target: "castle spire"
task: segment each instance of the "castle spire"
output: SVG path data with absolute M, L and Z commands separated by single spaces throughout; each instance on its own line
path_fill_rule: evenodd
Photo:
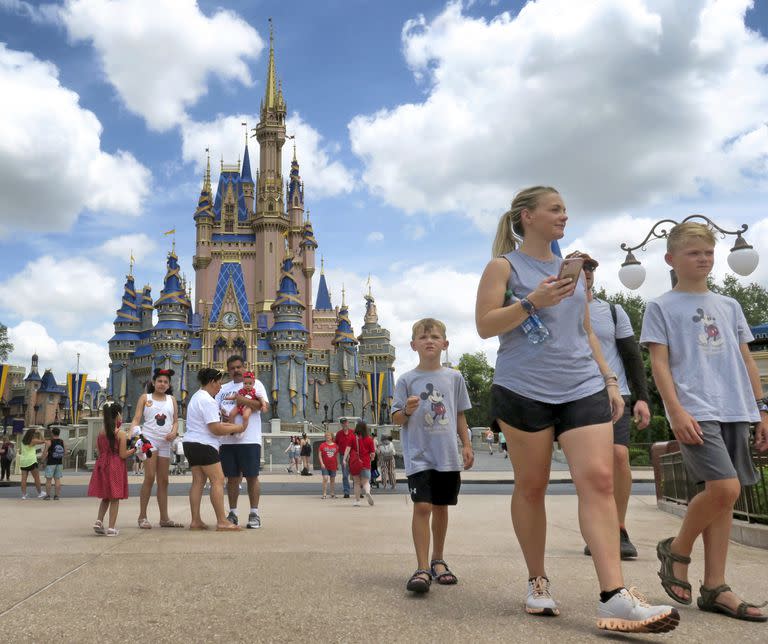
M 211 183 L 210 160 L 210 154 L 209 149 L 210 148 L 206 147 L 207 161 L 206 170 L 204 178 L 203 191 L 209 195 L 211 194 Z
M 263 108 L 268 111 L 274 110 L 277 106 L 277 87 L 274 56 L 274 34 L 272 18 L 269 18 L 270 38 L 270 44 L 268 68 L 265 96 Z

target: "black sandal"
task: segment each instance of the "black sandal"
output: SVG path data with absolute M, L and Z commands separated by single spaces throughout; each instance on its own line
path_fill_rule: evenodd
M 439 585 L 454 585 L 458 583 L 458 579 L 455 574 L 450 571 L 446 562 L 441 559 L 436 560 L 432 560 L 430 564 L 431 568 L 431 575 Z M 441 573 L 437 573 L 435 570 L 435 565 L 441 565 L 445 567 L 445 571 Z
M 417 569 L 410 578 L 406 586 L 407 590 L 419 594 L 427 593 L 430 589 L 432 579 L 430 571 L 423 569 Z
M 711 589 L 702 586 L 700 588 L 700 595 L 697 600 L 697 605 L 700 610 L 708 612 L 723 614 L 730 617 L 741 620 L 757 622 L 764 622 L 768 621 L 768 615 L 751 615 L 747 613 L 748 608 L 763 608 L 768 604 L 757 605 L 742 601 L 735 610 L 731 607 L 717 601 L 716 600 L 720 593 L 733 591 L 728 585 L 723 584 Z
M 692 603 L 692 588 L 690 584 L 675 577 L 673 570 L 673 562 L 681 563 L 687 565 L 691 563 L 690 557 L 676 554 L 671 551 L 671 544 L 675 537 L 671 537 L 657 543 L 657 556 L 661 563 L 661 568 L 658 575 L 661 580 L 661 584 L 666 593 L 673 599 L 681 604 L 688 605 Z M 672 591 L 672 586 L 678 586 L 691 593 L 689 597 L 679 595 Z

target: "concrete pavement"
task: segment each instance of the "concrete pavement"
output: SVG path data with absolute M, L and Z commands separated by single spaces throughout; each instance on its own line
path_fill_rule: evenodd
M 598 637 L 626 641 L 655 640 L 654 636 L 607 635 L 593 628 L 597 588 L 591 560 L 582 555 L 575 497 L 549 497 L 548 571 L 563 614 L 557 618 L 533 618 L 522 613 L 526 573 L 511 527 L 508 496 L 494 495 L 465 496 L 452 512 L 446 556 L 461 581 L 457 587 L 435 586 L 425 598 L 412 598 L 404 590 L 405 581 L 415 567 L 410 534 L 411 505 L 406 495 L 376 495 L 376 506 L 353 508 L 349 502 L 302 495 L 262 498 L 263 529 L 234 534 L 168 529 L 139 530 L 135 523 L 139 503 L 135 497 L 121 503 L 118 538 L 97 537 L 91 530 L 98 501 L 68 498 L 60 502 L 0 500 L 3 543 L 0 553 L 0 631 L 3 642 L 134 642 L 148 638 L 160 642 L 295 642 L 313 640 L 324 642 L 584 642 Z M 640 551 L 640 560 L 625 564 L 627 583 L 639 586 L 653 601 L 667 601 L 656 577 L 655 542 L 678 529 L 679 518 L 657 511 L 653 497 L 631 498 L 629 531 Z M 766 641 L 766 624 L 747 624 L 680 606 L 682 621 L 677 631 L 663 638 L 689 642 L 708 642 L 725 638 L 741 642 Z M 737 590 L 753 602 L 766 597 L 765 551 L 732 544 L 728 578 Z M 189 511 L 184 497 L 170 498 L 171 516 L 187 523 Z M 695 582 L 702 574 L 700 545 L 695 552 L 690 579 Z M 204 519 L 213 522 L 208 498 L 203 499 Z M 156 524 L 157 512 L 153 501 L 149 518 Z

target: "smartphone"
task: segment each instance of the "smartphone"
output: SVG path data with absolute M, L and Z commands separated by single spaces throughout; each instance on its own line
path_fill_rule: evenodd
M 560 267 L 557 280 L 561 280 L 567 278 L 571 279 L 573 283 L 577 281 L 584 264 L 584 258 L 579 257 L 570 258 L 564 259 Z

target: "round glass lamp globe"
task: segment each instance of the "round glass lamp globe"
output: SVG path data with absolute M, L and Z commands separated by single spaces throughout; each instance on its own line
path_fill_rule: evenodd
M 640 264 L 628 264 L 621 267 L 619 271 L 619 279 L 626 288 L 634 290 L 640 287 L 644 282 L 646 275 L 646 269 Z
M 750 275 L 756 268 L 759 262 L 759 255 L 754 248 L 739 248 L 730 252 L 727 260 L 730 267 L 734 272 L 742 276 Z

